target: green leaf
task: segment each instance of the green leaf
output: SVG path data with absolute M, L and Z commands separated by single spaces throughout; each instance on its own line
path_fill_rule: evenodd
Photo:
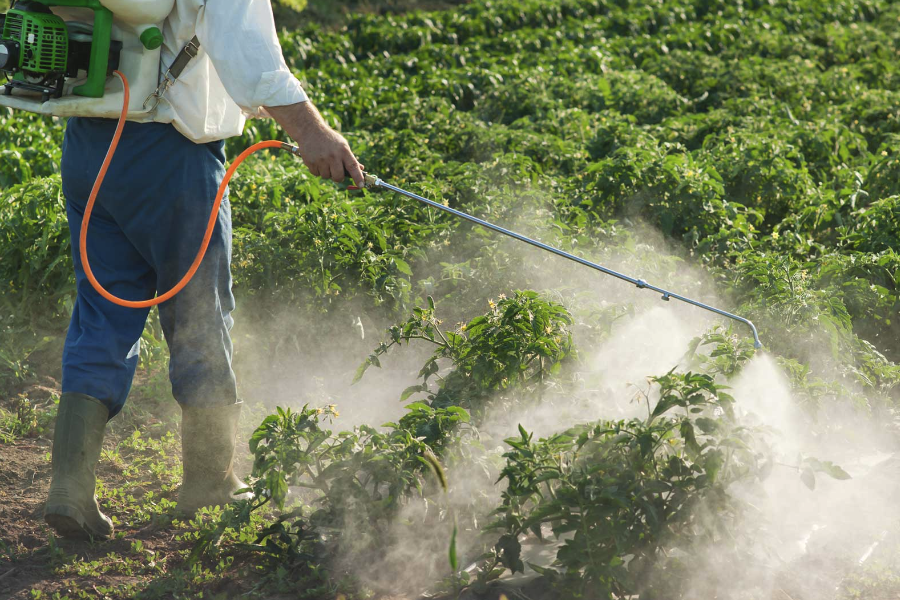
M 661 398 L 657 403 L 652 413 L 652 418 L 655 418 L 663 414 L 672 408 L 681 404 L 680 400 L 676 397 L 670 396 L 669 397 Z
M 396 266 L 400 272 L 409 276 L 414 275 L 408 263 L 403 260 L 399 258 L 394 258 L 393 261 Z
M 461 407 L 456 406 L 452 406 L 445 409 L 450 413 L 456 415 L 460 422 L 469 423 L 471 419 L 471 417 L 468 411 Z
M 529 562 L 526 562 L 528 566 L 537 573 L 549 579 L 559 576 L 559 572 L 551 568 L 545 567 Z
M 355 384 L 360 381 L 371 364 L 367 358 L 357 369 L 354 375 L 351 385 Z
M 521 424 L 518 424 L 518 430 L 521 438 L 526 444 L 530 442 L 532 436 L 525 429 Z
M 719 472 L 724 464 L 724 458 L 720 450 L 714 450 L 713 451 L 709 451 L 703 455 L 703 465 L 709 479 L 712 483 L 717 479 Z
M 815 486 L 816 484 L 814 471 L 809 467 L 802 467 L 800 474 L 801 481 L 811 490 L 815 490 Z
M 513 573 L 520 572 L 524 572 L 524 564 L 520 557 L 521 555 L 521 545 L 516 535 L 510 534 L 504 534 L 497 543 L 495 547 L 498 551 L 501 564 Z
M 411 396 L 416 393 L 427 390 L 427 386 L 419 385 L 415 385 L 406 388 L 401 394 L 400 401 L 402 402 L 407 400 Z
M 643 432 L 638 436 L 637 440 L 643 457 L 648 457 L 653 450 L 654 442 L 653 436 L 648 432 Z
M 717 431 L 720 426 L 719 422 L 713 419 L 702 417 L 695 419 L 695 423 L 700 429 L 704 434 L 711 434 Z
M 829 461 L 822 461 L 812 458 L 807 458 L 802 463 L 815 472 L 820 472 L 838 480 L 847 480 L 851 479 L 851 476 L 839 466 Z
M 449 549 L 449 560 L 451 568 L 454 573 L 458 570 L 457 543 L 456 544 L 458 530 L 455 523 L 453 529 Z
M 685 444 L 693 456 L 699 455 L 702 450 L 696 439 L 693 424 L 688 419 L 684 419 L 681 423 L 680 430 L 681 435 L 685 442 Z

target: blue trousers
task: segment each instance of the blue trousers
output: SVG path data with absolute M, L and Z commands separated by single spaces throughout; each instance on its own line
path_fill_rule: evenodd
M 224 143 L 195 144 L 167 124 L 128 122 L 93 210 L 87 237 L 88 257 L 94 276 L 110 293 L 127 300 L 145 300 L 170 289 L 185 275 L 200 245 L 219 184 L 224 176 Z M 149 310 L 120 307 L 99 296 L 87 280 L 79 254 L 79 237 L 85 205 L 115 129 L 115 120 L 75 118 L 68 120 L 62 151 L 62 187 L 67 203 L 77 286 L 77 296 L 63 351 L 63 392 L 77 392 L 97 398 L 108 407 L 111 419 L 125 404 L 139 358 L 140 340 Z M 159 316 L 170 353 L 169 374 L 174 398 L 181 404 L 204 408 L 237 403 L 230 334 L 234 301 L 231 291 L 231 214 L 227 196 L 221 206 L 212 240 L 198 272 L 182 292 L 159 306 Z

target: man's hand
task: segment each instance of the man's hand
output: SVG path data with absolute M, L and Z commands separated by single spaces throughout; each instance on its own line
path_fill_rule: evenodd
M 304 162 L 312 174 L 340 183 L 349 175 L 357 186 L 364 186 L 363 167 L 357 160 L 345 138 L 327 124 L 310 101 L 286 106 L 268 107 L 264 108 L 297 144 Z

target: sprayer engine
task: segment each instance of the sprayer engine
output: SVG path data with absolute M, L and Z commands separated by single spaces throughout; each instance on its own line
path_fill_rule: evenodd
M 91 69 L 92 28 L 84 23 L 68 23 L 53 13 L 47 5 L 33 0 L 19 0 L 13 8 L 0 18 L 0 70 L 6 74 L 8 80 L 4 87 L 4 93 L 9 96 L 16 88 L 40 93 L 44 102 L 52 98 L 59 98 L 63 95 L 65 79 L 89 73 Z M 122 43 L 110 41 L 106 59 L 104 79 L 117 69 Z M 90 95 L 91 90 L 75 88 L 73 94 Z

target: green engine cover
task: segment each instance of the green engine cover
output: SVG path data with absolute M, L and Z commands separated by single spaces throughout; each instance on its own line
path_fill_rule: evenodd
M 103 6 L 99 0 L 20 0 L 5 15 L 0 40 L 15 42 L 18 46 L 16 64 L 7 65 L 6 72 L 12 72 L 14 81 L 26 82 L 34 78 L 51 78 L 66 75 L 69 65 L 69 36 L 65 21 L 50 12 L 50 6 L 73 7 L 90 9 L 94 12 L 93 33 L 86 81 L 72 90 L 75 95 L 98 98 L 103 97 L 109 62 L 113 13 Z
M 18 69 L 30 74 L 43 75 L 64 73 L 67 67 L 68 47 L 69 42 L 67 29 L 63 20 L 55 15 L 22 11 L 13 9 L 7 12 L 1 38 L 8 40 L 17 41 L 20 45 Z

